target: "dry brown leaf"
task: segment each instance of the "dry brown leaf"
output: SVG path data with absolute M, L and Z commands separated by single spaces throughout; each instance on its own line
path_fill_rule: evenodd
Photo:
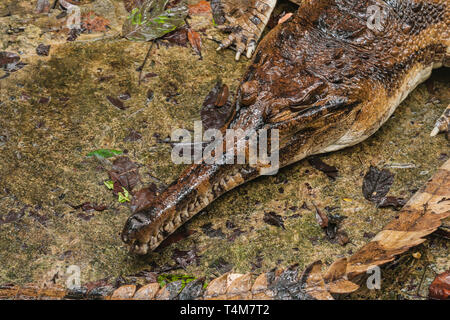
M 201 2 L 200 0 L 197 4 L 191 5 L 189 7 L 189 13 L 190 15 L 207 14 L 211 13 L 211 7 L 210 2 L 202 0 Z
M 202 43 L 201 38 L 199 33 L 190 28 L 187 30 L 188 38 L 188 39 L 192 47 L 196 53 L 197 54 L 201 57 L 202 57 L 201 49 L 202 47 Z
M 448 300 L 450 296 L 450 270 L 447 271 L 442 273 L 438 275 L 432 283 L 429 288 L 429 298 L 434 299 L 444 300 Z

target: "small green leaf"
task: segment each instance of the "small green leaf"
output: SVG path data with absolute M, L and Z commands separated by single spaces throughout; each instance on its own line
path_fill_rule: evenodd
M 118 200 L 120 203 L 129 202 L 131 201 L 129 192 L 124 188 L 122 186 L 123 192 L 124 193 L 120 192 L 118 194 Z
M 185 19 L 188 14 L 188 7 L 183 3 L 165 10 L 169 0 L 144 0 L 139 8 L 135 8 L 128 17 L 123 26 L 123 34 L 127 39 L 137 41 L 150 41 L 159 38 L 185 24 Z
M 107 149 L 100 149 L 93 151 L 86 155 L 89 157 L 94 156 L 99 159 L 109 158 L 118 155 L 122 154 L 123 152 L 119 150 Z
M 158 276 L 157 281 L 160 285 L 161 288 L 165 286 L 167 284 L 176 281 L 181 280 L 182 282 L 182 286 L 180 291 L 183 290 L 188 283 L 196 279 L 195 277 L 187 275 L 170 275 L 165 274 Z
M 108 181 L 104 181 L 104 184 L 108 189 L 113 190 L 114 188 L 114 182 L 111 180 L 106 180 Z

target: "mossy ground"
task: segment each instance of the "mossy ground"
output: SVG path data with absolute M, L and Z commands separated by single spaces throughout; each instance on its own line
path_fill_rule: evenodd
M 139 84 L 136 68 L 142 65 L 149 44 L 132 42 L 117 38 L 95 41 L 65 42 L 61 34 L 43 32 L 42 19 L 24 19 L 19 11 L 26 9 L 16 6 L 12 16 L 0 18 L 2 25 L 22 25 L 27 29 L 19 35 L 10 35 L 1 44 L 4 51 L 23 50 L 22 60 L 29 65 L 0 81 L 0 154 L 0 216 L 18 215 L 17 221 L 0 225 L 0 283 L 63 282 L 65 269 L 70 265 L 81 266 L 82 282 L 137 273 L 141 270 L 176 264 L 172 258 L 173 250 L 197 250 L 199 262 L 171 272 L 204 276 L 216 276 L 231 268 L 237 272 L 263 272 L 275 267 L 299 263 L 301 267 L 320 259 L 328 264 L 337 258 L 354 252 L 369 240 L 368 234 L 377 232 L 397 213 L 390 209 L 378 209 L 364 198 L 361 191 L 362 180 L 370 165 L 389 168 L 396 176 L 389 194 L 409 198 L 449 156 L 448 142 L 443 135 L 429 138 L 433 125 L 450 101 L 449 70 L 438 70 L 427 83 L 421 85 L 406 99 L 389 120 L 375 135 L 357 146 L 323 156 L 322 160 L 340 170 L 335 182 L 303 161 L 283 169 L 275 176 L 260 178 L 226 194 L 189 222 L 185 228 L 195 232 L 187 238 L 142 258 L 130 255 L 118 236 L 130 211 L 102 183 L 109 177 L 100 162 L 85 156 L 91 151 L 102 148 L 125 150 L 130 158 L 141 165 L 140 171 L 143 182 L 157 181 L 162 185 L 172 182 L 182 169 L 170 162 L 170 145 L 158 142 L 158 137 L 165 138 L 176 128 L 192 128 L 204 98 L 219 76 L 234 91 L 249 61 L 242 59 L 236 64 L 233 51 L 215 52 L 216 44 L 206 38 L 206 34 L 218 37 L 208 16 L 195 16 L 191 22 L 193 29 L 207 28 L 203 34 L 202 59 L 189 47 L 159 45 L 153 49 L 143 74 L 154 73 L 158 75 Z M 422 280 L 420 295 L 426 296 L 426 290 L 435 273 L 449 269 L 447 241 L 431 236 L 427 242 L 411 252 L 421 252 L 421 259 L 414 259 L 409 251 L 398 263 L 384 270 L 382 291 L 360 290 L 353 298 L 417 298 L 417 287 Z M 311 208 L 312 200 L 321 208 L 335 208 L 333 212 L 347 216 L 341 227 L 349 234 L 350 243 L 345 246 L 329 242 L 317 223 L 313 210 L 301 208 L 304 202 Z M 109 209 L 95 214 L 88 222 L 80 216 L 81 210 L 72 207 L 85 202 L 107 204 Z M 265 223 L 262 216 L 270 210 L 285 217 L 285 230 Z M 132 98 L 125 102 L 127 110 L 120 110 L 108 102 L 105 96 L 115 96 L 129 92 Z M 40 42 L 52 44 L 50 57 L 37 56 L 33 50 Z M 134 142 L 123 142 L 131 129 L 141 132 L 143 138 Z M 116 8 L 117 26 L 122 22 L 120 1 L 103 1 Z M 201 227 L 208 223 L 220 230 L 215 237 L 208 236 Z M 153 101 L 146 101 L 149 88 L 154 92 Z M 408 168 L 391 168 L 393 164 L 409 164 Z M 41 101 L 43 97 L 51 97 L 49 103 Z

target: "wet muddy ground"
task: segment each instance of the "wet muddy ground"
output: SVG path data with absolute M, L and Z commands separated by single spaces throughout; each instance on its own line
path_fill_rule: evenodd
M 228 271 L 261 273 L 276 267 L 297 263 L 304 266 L 319 259 L 329 264 L 337 258 L 350 254 L 363 245 L 397 214 L 395 210 L 378 208 L 364 198 L 361 189 L 363 178 L 371 165 L 389 170 L 396 175 L 389 195 L 408 198 L 449 158 L 449 145 L 444 135 L 429 138 L 434 123 L 450 101 L 450 70 L 437 70 L 427 82 L 421 85 L 406 99 L 383 127 L 373 136 L 357 146 L 322 156 L 321 160 L 338 168 L 338 178 L 333 181 L 305 160 L 283 169 L 275 176 L 263 177 L 229 192 L 208 207 L 184 226 L 172 243 L 144 257 L 131 256 L 118 235 L 131 211 L 128 204 L 122 204 L 104 184 L 112 159 L 100 161 L 86 154 L 98 149 L 114 149 L 122 151 L 138 165 L 143 186 L 153 182 L 161 188 L 173 181 L 183 168 L 170 162 L 171 148 L 166 139 L 175 128 L 192 129 L 194 121 L 199 119 L 202 102 L 219 77 L 234 91 L 248 63 L 245 58 L 236 64 L 233 51 L 215 52 L 216 43 L 208 38 L 224 36 L 215 30 L 209 13 L 192 15 L 189 25 L 202 36 L 202 60 L 187 43 L 185 47 L 161 41 L 152 49 L 140 83 L 137 69 L 143 62 L 149 47 L 148 43 L 132 42 L 119 37 L 121 26 L 127 14 L 120 0 L 84 1 L 82 8 L 108 20 L 108 31 L 81 35 L 76 41 L 66 41 L 68 36 L 60 10 L 37 15 L 32 4 L 4 0 L 0 6 L 0 51 L 19 53 L 25 66 L 0 81 L 0 283 L 64 283 L 68 266 L 79 265 L 83 283 L 104 278 L 112 282 L 119 277 L 150 271 L 213 277 Z M 416 299 L 426 297 L 428 286 L 437 274 L 449 269 L 448 241 L 432 235 L 426 243 L 417 247 L 383 270 L 381 291 L 360 290 L 353 298 Z M 313 202 L 323 211 L 347 216 L 340 227 L 347 232 L 350 241 L 345 245 L 329 242 L 316 220 Z M 270 212 L 282 216 L 284 228 L 265 222 L 264 215 Z M 130 96 L 121 109 L 108 101 L 107 96 L 115 97 L 126 93 Z M 84 211 L 79 206 L 86 202 L 107 206 L 103 211 Z M 49 56 L 37 55 L 36 49 L 40 43 L 51 46 Z

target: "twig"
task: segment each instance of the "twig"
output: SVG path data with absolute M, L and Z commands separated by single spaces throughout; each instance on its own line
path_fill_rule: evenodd
M 144 59 L 143 63 L 139 68 L 138 66 L 137 71 L 139 71 L 138 85 L 140 86 L 141 82 L 142 74 L 144 68 L 150 55 L 150 53 L 153 47 L 154 43 L 154 41 L 151 41 L 151 43 L 146 55 Z
M 417 296 L 421 296 L 419 292 L 420 292 L 421 287 L 424 280 L 424 279 L 426 272 L 427 269 L 429 264 L 427 263 L 424 268 L 424 273 L 423 271 L 422 277 L 417 290 L 416 293 Z

